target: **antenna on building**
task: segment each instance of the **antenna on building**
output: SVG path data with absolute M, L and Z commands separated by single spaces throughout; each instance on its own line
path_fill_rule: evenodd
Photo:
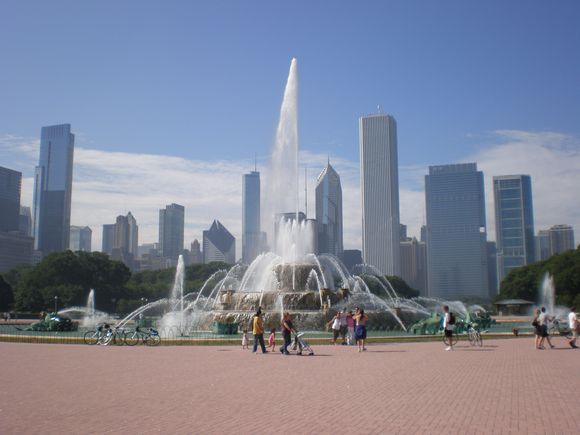
M 307 209 L 308 205 L 307 200 L 307 166 L 305 166 L 305 216 L 307 219 Z
M 381 108 L 380 105 L 381 104 L 377 105 L 377 111 L 380 115 L 381 112 Z
M 255 172 L 257 172 L 257 153 L 255 153 Z

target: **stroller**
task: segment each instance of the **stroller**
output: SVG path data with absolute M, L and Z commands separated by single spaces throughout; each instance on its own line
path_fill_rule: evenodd
M 294 338 L 294 342 L 292 348 L 292 350 L 296 350 L 298 349 L 297 355 L 301 355 L 304 350 L 310 356 L 314 355 L 314 353 L 312 349 L 308 343 L 302 338 L 304 334 L 303 332 L 298 332 L 300 333 L 295 333 Z

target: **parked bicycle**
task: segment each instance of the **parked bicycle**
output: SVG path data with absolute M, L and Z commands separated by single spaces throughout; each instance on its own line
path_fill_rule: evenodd
M 113 344 L 114 345 L 125 345 L 125 331 L 121 328 L 116 327 L 113 329 L 109 328 L 106 332 L 102 340 L 102 344 L 105 345 Z
M 140 327 L 136 327 L 136 329 L 132 332 L 127 332 L 124 339 L 126 344 L 130 346 L 137 345 L 140 341 L 149 346 L 155 346 L 159 344 L 161 340 L 158 331 L 152 328 L 150 328 L 146 331 L 141 330 Z
M 472 324 L 468 324 L 466 333 L 468 334 L 468 338 L 471 345 L 474 346 L 482 347 L 482 338 L 481 334 L 478 329 L 475 329 Z
M 110 325 L 105 323 L 98 326 L 96 330 L 87 331 L 84 335 L 84 340 L 85 344 L 92 345 L 101 344 L 110 329 Z
M 572 337 L 572 332 L 568 325 L 566 323 L 562 324 L 559 319 L 553 319 L 552 323 L 548 331 L 550 336 L 561 336 L 566 338 L 569 339 Z

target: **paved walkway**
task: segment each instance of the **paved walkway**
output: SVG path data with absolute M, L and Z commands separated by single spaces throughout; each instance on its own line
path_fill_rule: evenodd
M 461 342 L 454 352 L 444 352 L 442 343 L 419 343 L 371 345 L 367 352 L 357 353 L 355 347 L 335 346 L 317 346 L 313 357 L 284 356 L 279 354 L 255 355 L 238 347 L 106 347 L 92 346 L 0 343 L 0 434 L 181 433 L 219 434 L 236 433 L 350 433 L 469 434 L 580 433 L 579 393 L 580 389 L 580 350 L 571 350 L 563 339 L 556 339 L 559 349 L 539 351 L 533 349 L 532 338 L 486 341 L 484 348 L 472 348 Z

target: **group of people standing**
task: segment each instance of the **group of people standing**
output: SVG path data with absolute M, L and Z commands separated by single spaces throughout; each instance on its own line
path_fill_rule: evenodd
M 342 338 L 342 345 L 352 345 L 358 342 L 358 352 L 366 351 L 365 342 L 367 335 L 367 328 L 368 317 L 364 312 L 363 308 L 356 307 L 354 312 L 345 308 L 341 311 L 337 311 L 335 315 L 327 324 L 331 329 L 333 333 L 332 343 L 336 346 L 339 336 Z
M 336 344 L 338 337 L 341 335 L 344 345 L 358 343 L 358 352 L 366 351 L 365 342 L 367 335 L 367 328 L 368 317 L 364 312 L 363 308 L 356 307 L 354 315 L 352 310 L 347 312 L 346 308 L 338 312 L 328 324 L 332 324 L 333 336 L 333 343 Z M 253 346 L 253 353 L 257 352 L 259 346 L 263 353 L 267 353 L 264 337 L 264 327 L 261 307 L 259 307 L 251 320 L 251 328 L 254 339 Z M 292 342 L 292 334 L 298 333 L 292 321 L 292 316 L 289 312 L 285 312 L 282 316 L 280 326 L 283 338 L 283 344 L 280 348 L 280 353 L 287 355 L 291 354 L 288 349 Z M 268 348 L 273 352 L 275 348 L 276 330 L 274 327 L 270 332 L 268 343 Z M 244 328 L 242 336 L 242 349 L 249 349 L 248 331 Z
M 535 334 L 535 348 L 539 350 L 545 350 L 544 343 L 546 340 L 551 349 L 555 347 L 551 341 L 549 333 L 549 326 L 550 322 L 554 322 L 556 319 L 548 314 L 545 307 L 541 307 L 541 309 L 536 309 L 532 324 Z M 572 335 L 569 341 L 569 346 L 575 349 L 579 347 L 576 344 L 577 338 L 580 332 L 580 324 L 578 321 L 575 307 L 570 307 L 570 312 L 568 315 L 568 324 Z

